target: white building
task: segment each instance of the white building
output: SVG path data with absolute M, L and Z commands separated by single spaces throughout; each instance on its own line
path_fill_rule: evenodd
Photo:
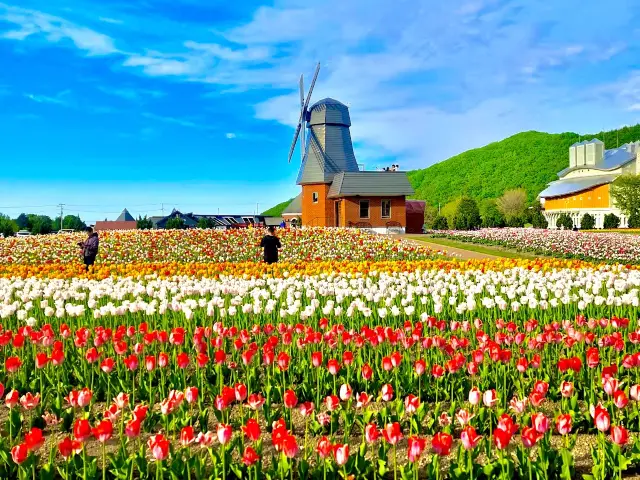
M 616 149 L 606 150 L 603 142 L 594 139 L 574 144 L 569 149 L 569 167 L 558 173 L 559 179 L 547 185 L 547 187 L 539 196 L 549 228 L 555 229 L 558 218 L 565 213 L 572 218 L 574 226 L 580 227 L 582 217 L 587 213 L 595 217 L 595 228 L 603 228 L 604 215 L 612 213 L 620 218 L 620 228 L 626 228 L 628 219 L 616 206 L 610 194 L 610 184 L 619 176 L 625 174 L 640 174 L 640 141 L 623 145 Z

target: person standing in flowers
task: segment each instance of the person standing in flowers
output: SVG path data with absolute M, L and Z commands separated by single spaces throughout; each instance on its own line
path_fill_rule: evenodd
M 78 245 L 82 248 L 82 252 L 85 266 L 88 272 L 90 266 L 94 265 L 98 253 L 99 245 L 99 240 L 98 235 L 91 227 L 87 227 L 86 231 L 87 233 L 87 239 L 83 242 L 79 242 Z
M 261 241 L 260 246 L 264 251 L 264 259 L 265 263 L 270 264 L 276 263 L 278 260 L 278 255 L 279 251 L 282 247 L 281 243 L 279 239 L 275 234 L 275 227 L 271 225 L 268 229 L 268 234 L 263 237 Z

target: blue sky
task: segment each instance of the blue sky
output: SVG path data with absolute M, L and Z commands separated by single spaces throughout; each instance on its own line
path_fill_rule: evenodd
M 287 165 L 286 157 L 298 114 L 297 78 L 304 73 L 308 83 L 317 60 L 323 65 L 313 98 L 334 97 L 350 105 L 357 159 L 368 168 L 398 162 L 403 169 L 424 167 L 465 150 L 492 142 L 523 130 L 594 132 L 640 122 L 640 0 L 580 1 L 494 0 L 406 1 L 354 0 L 235 2 L 213 0 L 71 1 L 22 0 L 13 4 L 0 2 L 0 211 L 13 216 L 23 210 L 54 215 L 53 205 L 63 203 L 89 221 L 115 217 L 125 206 L 134 214 L 157 214 L 174 206 L 184 211 L 245 213 L 271 206 L 299 192 L 294 183 L 299 160 Z

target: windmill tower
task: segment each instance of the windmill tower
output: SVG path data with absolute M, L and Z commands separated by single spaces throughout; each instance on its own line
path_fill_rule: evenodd
M 331 98 L 326 98 L 318 101 L 309 108 L 311 97 L 320 69 L 320 64 L 318 63 L 309 91 L 305 99 L 303 80 L 303 76 L 299 79 L 301 110 L 299 120 L 289 154 L 289 163 L 300 138 L 301 164 L 296 183 L 300 185 L 321 184 L 330 184 L 336 174 L 343 172 L 355 172 L 359 171 L 354 152 L 349 128 L 351 123 L 348 107 L 339 101 Z

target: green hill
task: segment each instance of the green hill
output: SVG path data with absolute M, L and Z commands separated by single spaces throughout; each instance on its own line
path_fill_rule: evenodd
M 413 198 L 424 200 L 432 206 L 443 205 L 463 195 L 467 195 L 478 200 L 499 197 L 507 190 L 523 187 L 527 192 L 530 201 L 533 201 L 549 182 L 557 179 L 557 173 L 568 166 L 568 148 L 575 142 L 597 138 L 605 143 L 605 148 L 610 149 L 622 144 L 635 141 L 640 139 L 640 124 L 634 126 L 595 134 L 579 135 L 575 133 L 552 134 L 533 131 L 519 133 L 501 141 L 462 153 L 424 169 L 409 171 L 407 176 L 416 192 Z M 289 202 L 284 202 L 268 211 L 276 211 L 280 207 L 284 208 Z
M 640 125 L 596 134 L 580 135 L 573 133 L 552 134 L 532 131 L 520 133 L 498 142 L 476 149 L 470 150 L 424 169 L 408 172 L 409 179 L 416 192 L 415 197 L 435 206 L 439 203 L 443 205 L 452 200 L 465 194 L 479 200 L 486 198 L 497 198 L 507 190 L 517 188 L 524 188 L 532 202 L 550 181 L 557 180 L 557 173 L 568 166 L 568 148 L 574 143 L 581 140 L 597 138 L 605 143 L 605 148 L 610 149 L 622 144 L 640 139 Z
M 282 212 L 289 204 L 294 199 L 292 198 L 275 206 L 263 212 L 262 215 L 267 216 L 271 216 L 278 217 L 282 215 Z

